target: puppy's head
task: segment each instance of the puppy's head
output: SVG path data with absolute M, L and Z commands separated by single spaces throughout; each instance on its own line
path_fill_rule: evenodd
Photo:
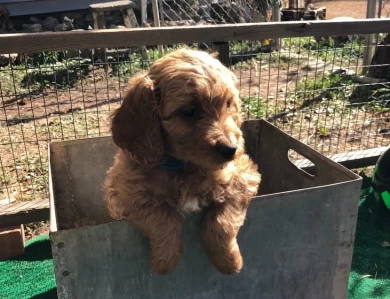
M 112 126 L 113 140 L 117 145 L 131 154 L 133 158 L 141 163 L 150 164 L 158 163 L 162 158 L 164 154 L 172 156 L 181 161 L 189 161 L 196 165 L 206 168 L 218 168 L 232 160 L 238 152 L 243 151 L 243 140 L 240 128 L 242 122 L 241 113 L 241 104 L 236 86 L 237 78 L 212 55 L 199 51 L 182 49 L 167 55 L 156 61 L 146 75 L 137 75 L 130 80 L 130 87 L 121 106 L 113 113 Z

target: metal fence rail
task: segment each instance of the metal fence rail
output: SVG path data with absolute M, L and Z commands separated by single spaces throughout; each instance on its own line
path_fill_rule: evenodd
M 129 77 L 141 70 L 147 70 L 153 61 L 161 56 L 156 45 L 167 44 L 169 52 L 181 46 L 205 49 L 204 42 L 212 49 L 217 41 L 222 41 L 228 51 L 226 62 L 239 79 L 245 119 L 265 118 L 296 138 L 327 155 L 386 146 L 390 140 L 390 78 L 385 76 L 380 78 L 368 78 L 360 75 L 363 68 L 390 69 L 383 56 L 373 65 L 362 66 L 362 57 L 365 46 L 361 34 L 378 34 L 377 48 L 387 49 L 390 45 L 383 42 L 390 25 L 390 19 L 347 22 L 315 22 L 309 23 L 301 22 L 274 24 L 258 24 L 125 30 L 59 33 L 0 35 L 0 53 L 6 53 L 10 63 L 0 68 L 0 199 L 4 202 L 48 198 L 47 175 L 47 143 L 54 140 L 75 139 L 109 135 L 109 113 L 120 105 Z M 273 52 L 262 40 L 281 38 L 281 51 Z M 138 45 L 148 45 L 149 60 L 142 60 Z M 103 57 L 97 48 L 107 48 Z M 321 32 L 327 32 L 328 36 L 322 37 Z

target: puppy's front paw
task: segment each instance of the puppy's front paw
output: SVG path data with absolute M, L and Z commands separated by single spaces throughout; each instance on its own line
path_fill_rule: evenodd
M 173 272 L 175 268 L 180 261 L 181 256 L 183 251 L 183 246 L 181 241 L 174 245 L 168 243 L 163 247 L 151 245 L 150 257 L 150 261 L 151 267 L 153 272 L 164 275 Z
M 236 274 L 240 272 L 243 266 L 243 260 L 237 243 L 235 241 L 231 248 L 223 252 L 219 252 L 210 257 L 212 263 L 222 274 L 229 275 Z

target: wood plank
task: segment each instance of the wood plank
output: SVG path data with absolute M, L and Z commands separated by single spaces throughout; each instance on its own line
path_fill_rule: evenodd
M 0 0 L 0 3 L 6 3 L 8 8 L 10 11 L 11 16 L 18 16 L 34 14 L 38 14 L 58 12 L 75 10 L 88 9 L 90 4 L 105 2 L 109 2 L 112 0 L 69 0 L 65 1 L 61 0 L 46 0 L 42 1 L 30 0 L 19 0 L 15 1 L 9 0 Z
M 0 227 L 6 227 L 21 224 L 26 224 L 34 222 L 49 220 L 50 219 L 50 215 L 49 208 L 43 208 L 41 209 L 33 210 L 27 213 L 19 214 L 8 215 L 4 215 L 0 216 Z
M 23 213 L 26 213 L 30 211 L 38 209 L 47 208 L 49 207 L 49 203 L 48 199 L 39 199 L 41 200 L 36 200 L 23 202 L 19 203 L 12 203 L 7 205 L 1 206 L 0 207 L 0 217 L 4 215 L 11 215 Z
M 27 204 L 29 202 L 21 202 L 17 203 L 11 203 L 0 208 L 0 214 L 10 213 L 15 210 L 17 210 L 21 208 Z
M 162 45 L 184 43 L 209 42 L 235 41 L 244 40 L 260 40 L 270 38 L 300 37 L 322 35 L 325 31 L 327 35 L 338 35 L 363 34 L 387 32 L 390 27 L 390 19 L 363 19 L 365 20 L 343 21 L 284 22 L 280 23 L 261 23 L 226 25 L 194 26 L 149 28 L 76 31 L 66 32 L 22 33 L 0 35 L 0 54 L 17 53 L 29 53 L 58 50 L 126 47 L 144 45 Z
M 0 227 L 6 227 L 16 225 L 25 224 L 38 221 L 49 220 L 49 199 L 39 199 L 41 200 L 27 201 L 29 202 L 13 203 L 6 205 L 0 207 Z
M 36 201 L 26 201 L 23 205 L 18 208 L 4 213 L 5 215 L 9 215 L 21 213 L 24 213 L 24 211 L 29 211 L 30 209 L 34 209 L 34 207 L 36 203 Z M 1 211 L 0 214 L 1 216 Z
M 114 11 L 126 9 L 132 9 L 136 7 L 135 3 L 130 1 L 111 1 L 113 2 L 102 3 L 92 4 L 89 6 L 91 10 L 91 11 L 98 12 Z

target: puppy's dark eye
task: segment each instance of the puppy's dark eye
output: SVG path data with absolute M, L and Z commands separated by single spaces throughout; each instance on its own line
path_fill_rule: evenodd
M 183 111 L 182 112 L 183 115 L 187 117 L 197 117 L 199 113 L 198 112 L 195 108 L 189 108 Z
M 226 106 L 227 104 L 227 108 L 230 108 L 232 101 L 233 100 L 228 100 Z

